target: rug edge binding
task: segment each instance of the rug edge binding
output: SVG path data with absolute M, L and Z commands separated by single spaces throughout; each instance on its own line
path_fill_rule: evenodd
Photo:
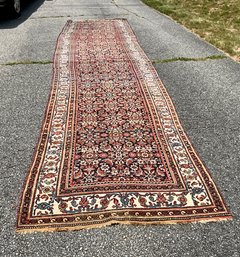
M 119 220 L 113 220 L 99 224 L 94 224 L 86 226 L 79 225 L 75 226 L 50 227 L 40 228 L 21 228 L 17 227 L 15 231 L 19 234 L 27 234 L 37 232 L 62 232 L 73 231 L 77 231 L 85 229 L 93 229 L 105 227 L 113 225 L 146 225 L 144 226 L 153 225 L 168 225 L 185 224 L 190 223 L 194 224 L 199 223 L 222 222 L 226 222 L 234 219 L 232 215 L 226 215 L 228 216 L 220 217 L 214 217 L 197 219 L 179 220 L 171 220 L 151 221 L 147 222 L 143 221 L 139 221 Z

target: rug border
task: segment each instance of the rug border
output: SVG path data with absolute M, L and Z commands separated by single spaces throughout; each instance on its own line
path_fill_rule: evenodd
M 16 228 L 18 232 L 19 228 L 19 220 L 21 215 L 20 211 L 23 203 L 23 196 L 30 176 L 32 172 L 32 168 L 33 168 L 37 153 L 38 153 L 39 148 L 42 138 L 45 125 L 48 112 L 49 108 L 50 108 L 50 104 L 53 92 L 55 88 L 55 86 L 53 82 L 56 74 L 55 70 L 55 62 L 57 50 L 59 45 L 60 39 L 64 30 L 74 21 L 71 20 L 67 20 L 67 21 L 61 30 L 58 36 L 57 35 L 56 43 L 52 59 L 52 63 L 51 66 L 52 74 L 50 83 L 49 92 L 46 103 L 44 109 L 43 117 L 41 122 L 40 125 L 39 135 L 37 137 L 35 147 L 29 164 L 27 170 L 27 172 L 21 186 L 20 194 L 18 198 L 17 211 Z

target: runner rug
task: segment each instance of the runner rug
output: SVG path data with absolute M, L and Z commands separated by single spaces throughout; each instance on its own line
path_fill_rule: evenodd
M 191 145 L 182 128 L 171 100 L 151 63 L 140 46 L 128 22 L 122 18 L 117 20 L 92 20 L 76 22 L 68 21 L 58 39 L 54 58 L 52 88 L 41 134 L 32 165 L 26 180 L 19 208 L 17 230 L 22 232 L 71 230 L 95 227 L 116 223 L 151 224 L 220 220 L 232 218 L 218 190 L 211 177 Z

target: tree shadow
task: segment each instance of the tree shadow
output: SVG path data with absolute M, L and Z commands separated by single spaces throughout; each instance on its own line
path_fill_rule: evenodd
M 5 10 L 0 10 L 0 29 L 10 29 L 18 27 L 21 24 L 25 21 L 42 5 L 45 0 L 26 0 L 28 1 L 24 1 L 22 5 L 22 12 L 20 17 L 16 19 L 10 19 L 8 16 L 5 12 Z

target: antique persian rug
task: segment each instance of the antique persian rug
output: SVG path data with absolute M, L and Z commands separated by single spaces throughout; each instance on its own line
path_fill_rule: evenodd
M 217 188 L 208 172 L 194 150 L 182 128 L 171 100 L 151 63 L 140 46 L 128 22 L 122 18 L 115 20 L 91 20 L 76 22 L 68 21 L 58 39 L 54 58 L 52 88 L 39 141 L 30 171 L 27 177 L 19 206 L 17 230 L 22 232 L 71 230 L 95 227 L 116 223 L 145 224 L 154 224 L 203 221 L 214 221 L 232 218 Z

